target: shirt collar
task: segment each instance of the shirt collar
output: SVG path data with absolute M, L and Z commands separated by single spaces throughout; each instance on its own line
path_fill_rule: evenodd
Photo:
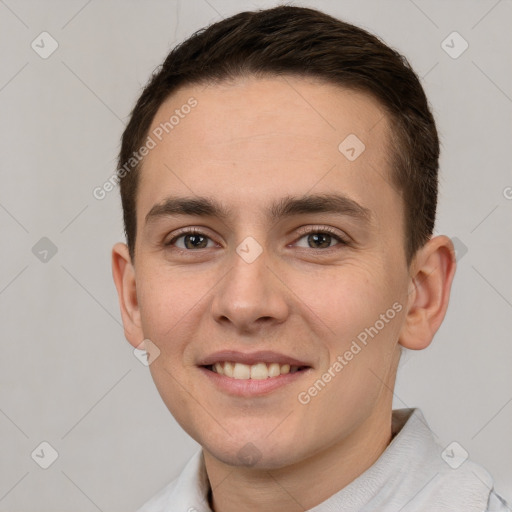
M 392 441 L 374 464 L 348 485 L 308 512 L 359 512 L 365 510 L 416 512 L 430 512 L 434 503 L 438 512 L 450 511 L 479 512 L 486 509 L 489 492 L 492 488 L 492 478 L 483 468 L 468 459 L 455 469 L 442 456 L 443 449 L 437 442 L 421 411 L 415 408 L 393 410 L 392 419 Z M 187 463 L 179 477 L 161 491 L 140 512 L 174 511 L 179 512 L 212 512 L 207 502 L 210 487 L 204 463 L 202 448 Z

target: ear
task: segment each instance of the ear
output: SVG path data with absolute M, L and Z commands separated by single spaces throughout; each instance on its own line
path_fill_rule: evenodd
M 144 339 L 140 318 L 140 313 L 137 296 L 136 289 L 135 269 L 132 263 L 127 244 L 121 243 L 116 243 L 112 250 L 112 273 L 118 295 L 125 336 L 132 346 L 138 347 Z
M 447 311 L 451 286 L 455 272 L 456 264 L 455 250 L 451 238 L 441 235 L 430 239 L 416 254 L 411 265 L 408 307 L 404 324 L 399 337 L 399 342 L 403 347 L 413 350 L 420 350 L 426 348 L 431 342 L 442 322 Z

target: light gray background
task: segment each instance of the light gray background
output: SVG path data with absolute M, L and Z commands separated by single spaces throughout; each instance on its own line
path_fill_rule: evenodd
M 0 0 L 0 147 L 1 153 L 0 220 L 1 234 L 0 303 L 2 338 L 0 366 L 0 511 L 132 511 L 178 474 L 198 445 L 179 428 L 160 399 L 147 368 L 140 363 L 125 340 L 110 265 L 110 246 L 123 239 L 120 202 L 117 189 L 100 202 L 91 193 L 114 173 L 122 128 L 143 84 L 173 45 L 200 27 L 242 10 L 273 6 L 277 2 L 252 0 L 48 1 Z M 422 79 L 436 117 L 442 141 L 440 204 L 437 231 L 458 238 L 459 260 L 448 316 L 430 348 L 422 352 L 408 352 L 402 359 L 395 396 L 395 408 L 419 406 L 444 447 L 455 440 L 494 476 L 498 492 L 512 501 L 512 314 L 512 199 L 511 151 L 512 133 L 512 3 L 506 0 L 458 1 L 312 1 L 295 4 L 317 7 L 372 31 L 406 55 Z M 30 46 L 43 30 L 49 32 L 60 46 L 48 59 L 41 58 Z M 30 455 L 45 440 L 58 452 L 58 459 L 47 469 L 40 468 Z M 467 50 L 455 60 L 440 45 L 455 30 L 470 44 Z M 43 237 L 48 237 L 59 251 L 46 262 L 40 261 L 31 249 Z

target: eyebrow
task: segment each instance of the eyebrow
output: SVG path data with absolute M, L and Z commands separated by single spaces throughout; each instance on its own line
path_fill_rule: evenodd
M 267 216 L 270 221 L 274 222 L 280 219 L 302 214 L 329 213 L 348 216 L 368 224 L 372 219 L 371 210 L 361 205 L 354 200 L 344 195 L 336 194 L 315 194 L 301 197 L 286 196 L 271 204 L 267 211 Z M 197 196 L 193 197 L 175 197 L 171 196 L 154 205 L 145 217 L 146 224 L 158 218 L 179 215 L 214 217 L 224 220 L 228 219 L 233 211 L 213 198 Z

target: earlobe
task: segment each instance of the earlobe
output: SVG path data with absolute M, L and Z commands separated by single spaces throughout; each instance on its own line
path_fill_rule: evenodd
M 411 266 L 408 309 L 406 315 L 405 322 L 399 337 L 399 343 L 406 348 L 413 350 L 420 350 L 425 348 L 429 345 L 444 319 L 448 306 L 451 286 L 455 272 L 456 263 L 454 246 L 450 238 L 440 235 L 429 240 L 417 253 Z
M 132 346 L 137 347 L 141 343 L 144 338 L 142 331 L 140 319 L 140 313 L 136 290 L 135 270 L 130 257 L 127 245 L 123 243 L 116 243 L 112 250 L 112 272 L 114 281 L 117 291 L 124 329 L 125 336 Z

